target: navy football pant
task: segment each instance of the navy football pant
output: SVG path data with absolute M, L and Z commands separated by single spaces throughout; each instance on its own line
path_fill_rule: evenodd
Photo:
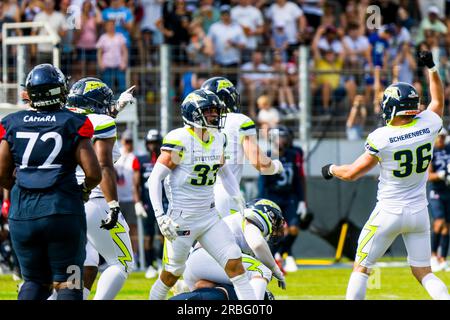
M 79 276 L 81 282 L 82 278 L 83 265 L 86 255 L 85 251 L 86 241 L 86 219 L 85 215 L 56 214 L 31 220 L 9 220 L 12 245 L 16 253 L 24 280 L 42 284 L 50 284 L 54 282 L 66 282 L 70 276 Z

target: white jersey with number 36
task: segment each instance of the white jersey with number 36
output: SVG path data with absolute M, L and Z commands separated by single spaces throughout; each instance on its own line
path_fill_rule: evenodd
M 411 123 L 403 126 L 387 126 L 377 129 L 368 136 L 365 146 L 366 151 L 379 158 L 380 172 L 377 199 L 380 205 L 394 213 L 401 213 L 403 207 L 407 206 L 420 210 L 427 206 L 428 202 L 426 196 L 426 184 L 428 177 L 427 169 L 432 159 L 433 149 L 435 139 L 442 126 L 442 120 L 436 113 L 426 110 L 417 115 Z

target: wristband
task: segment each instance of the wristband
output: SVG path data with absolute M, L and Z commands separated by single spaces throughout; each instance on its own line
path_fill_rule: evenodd
M 329 167 L 329 172 L 333 177 L 334 175 L 332 168 L 336 166 L 333 164 Z
M 115 208 L 119 207 L 119 202 L 117 200 L 113 200 L 109 202 L 108 203 L 109 208 Z
M 436 66 L 432 66 L 434 67 L 428 69 L 430 73 L 433 73 L 438 71 Z

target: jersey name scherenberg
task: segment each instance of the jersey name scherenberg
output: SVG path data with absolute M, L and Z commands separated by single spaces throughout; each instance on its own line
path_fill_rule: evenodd
M 424 128 L 426 129 L 423 129 L 413 132 L 403 135 L 389 138 L 390 143 L 393 143 L 420 136 L 426 134 L 430 134 L 430 129 L 428 128 Z
M 55 115 L 49 116 L 51 115 L 43 116 L 35 116 L 25 115 L 23 119 L 24 122 L 56 122 L 56 118 Z

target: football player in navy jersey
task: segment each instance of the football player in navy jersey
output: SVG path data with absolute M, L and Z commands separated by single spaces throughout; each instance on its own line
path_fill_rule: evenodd
M 31 109 L 13 113 L 2 119 L 0 127 L 0 186 L 11 190 L 11 206 L 9 212 L 9 221 L 12 243 L 18 258 L 24 282 L 19 291 L 18 300 L 47 300 L 53 287 L 57 292 L 59 300 L 82 300 L 82 275 L 86 241 L 86 220 L 83 199 L 101 180 L 101 171 L 90 140 L 94 132 L 92 124 L 86 116 L 75 114 L 63 108 L 67 97 L 67 80 L 59 69 L 49 64 L 41 64 L 32 69 L 26 79 L 26 90 L 30 100 Z M 78 164 L 84 170 L 85 178 L 80 186 L 74 173 Z
M 157 271 L 154 267 L 154 263 L 157 257 L 162 257 L 162 245 L 163 241 L 162 237 L 159 233 L 161 245 L 159 254 L 155 252 L 153 242 L 156 230 L 155 226 L 156 222 L 155 214 L 149 197 L 148 180 L 158 157 L 161 153 L 160 149 L 162 145 L 162 137 L 157 129 L 150 129 L 145 138 L 145 142 L 147 154 L 136 157 L 133 163 L 134 176 L 133 177 L 133 189 L 135 204 L 135 209 L 136 215 L 143 218 L 145 235 L 144 240 L 145 260 L 148 267 L 145 276 L 147 278 L 153 278 L 158 275 Z M 168 202 L 163 191 L 163 207 L 167 209 Z
M 443 270 L 450 271 L 450 269 L 446 261 L 449 245 L 450 204 L 450 145 L 444 143 L 447 135 L 447 131 L 443 128 L 439 133 L 435 143 L 435 147 L 433 151 L 432 165 L 428 167 L 429 175 L 428 179 L 429 183 L 429 207 L 434 220 L 432 229 L 431 250 L 432 251 L 431 266 L 433 272 Z M 438 247 L 442 249 L 438 256 Z
M 270 130 L 269 133 L 273 140 L 275 148 L 278 152 L 279 159 L 283 165 L 284 169 L 280 174 L 270 176 L 266 175 L 261 175 L 258 182 L 259 198 L 266 198 L 275 202 L 281 207 L 285 220 L 288 226 L 288 233 L 278 244 L 274 249 L 276 259 L 280 260 L 284 253 L 288 254 L 285 265 L 284 270 L 288 272 L 294 272 L 298 269 L 292 254 L 291 249 L 298 235 L 302 216 L 306 211 L 304 186 L 303 163 L 302 155 L 297 148 L 290 147 L 291 141 L 291 133 L 287 127 L 281 125 Z M 275 156 L 274 153 L 269 156 Z

